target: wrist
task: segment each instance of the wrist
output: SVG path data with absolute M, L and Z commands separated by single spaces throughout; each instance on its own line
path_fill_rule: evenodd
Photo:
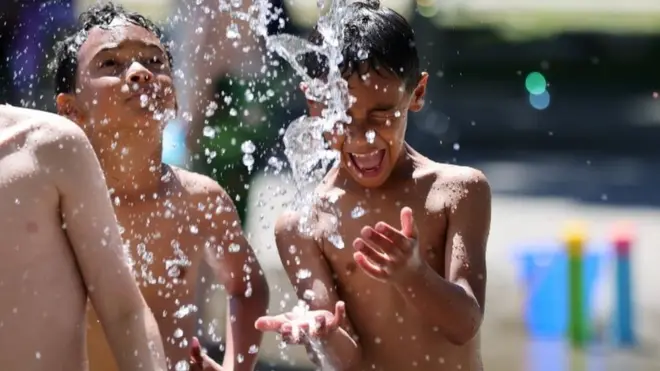
M 392 282 L 397 289 L 402 292 L 410 292 L 414 287 L 418 287 L 426 282 L 426 278 L 432 270 L 430 266 L 424 261 L 418 264 L 409 266 L 404 269 L 398 274 L 395 277 Z

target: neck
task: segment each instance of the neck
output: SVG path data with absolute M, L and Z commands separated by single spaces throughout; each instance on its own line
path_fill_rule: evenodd
M 114 138 L 103 135 L 99 135 L 92 139 L 92 143 L 104 173 L 108 189 L 113 191 L 114 195 L 121 198 L 131 198 L 143 195 L 148 196 L 158 192 L 162 175 L 162 143 L 160 135 L 151 135 L 144 133 L 135 134 L 131 133 L 124 134 L 119 142 Z

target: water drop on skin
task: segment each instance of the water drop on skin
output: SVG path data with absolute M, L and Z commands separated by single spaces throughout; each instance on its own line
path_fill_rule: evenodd
M 368 143 L 372 144 L 374 143 L 376 134 L 375 133 L 373 130 L 368 130 L 365 134 L 366 139 Z
M 240 33 L 238 27 L 235 23 L 231 23 L 227 28 L 226 33 L 226 37 L 229 39 L 239 39 L 240 37 Z

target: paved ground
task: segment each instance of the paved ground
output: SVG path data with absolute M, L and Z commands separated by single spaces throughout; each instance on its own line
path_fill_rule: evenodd
M 489 279 L 487 303 L 487 315 L 483 328 L 483 355 L 488 371 L 587 371 L 648 371 L 660 369 L 660 355 L 651 351 L 660 345 L 660 337 L 656 330 L 660 322 L 660 297 L 657 293 L 658 271 L 657 265 L 660 260 L 660 249 L 656 246 L 660 236 L 660 209 L 577 203 L 565 198 L 553 198 L 506 196 L 496 194 L 493 203 L 493 218 L 488 255 Z M 610 227 L 619 220 L 628 220 L 635 225 L 638 236 L 634 259 L 638 329 L 642 344 L 640 348 L 630 352 L 612 350 L 606 345 L 598 347 L 586 356 L 569 357 L 562 344 L 532 341 L 527 338 L 521 318 L 523 290 L 518 281 L 515 257 L 516 247 L 522 243 L 552 240 L 560 234 L 565 223 L 573 219 L 584 220 L 594 239 L 606 239 Z M 272 288 L 271 311 L 280 311 L 282 307 L 290 308 L 295 302 L 294 294 L 282 271 L 272 237 L 272 221 L 281 212 L 283 203 L 293 195 L 293 187 L 274 177 L 257 178 L 251 187 L 251 213 L 246 228 L 265 268 Z M 281 351 L 273 337 L 268 337 L 262 347 L 263 359 L 279 364 L 292 363 L 301 366 L 308 366 L 304 352 L 300 349 Z M 597 317 L 603 322 L 607 317 L 609 283 L 606 279 L 602 281 L 598 300 Z M 222 316 L 222 308 L 213 313 L 217 316 Z M 565 366 L 556 365 L 561 361 Z

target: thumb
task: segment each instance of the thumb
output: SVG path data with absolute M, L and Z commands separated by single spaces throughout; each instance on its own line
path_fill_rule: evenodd
M 332 323 L 332 327 L 336 327 L 335 328 L 340 326 L 344 320 L 346 315 L 345 303 L 343 301 L 339 301 L 335 303 L 334 317 Z
M 416 238 L 417 233 L 416 232 L 416 227 L 414 222 L 412 209 L 409 207 L 405 207 L 401 209 L 400 217 L 401 225 L 401 230 L 402 234 L 408 238 Z

